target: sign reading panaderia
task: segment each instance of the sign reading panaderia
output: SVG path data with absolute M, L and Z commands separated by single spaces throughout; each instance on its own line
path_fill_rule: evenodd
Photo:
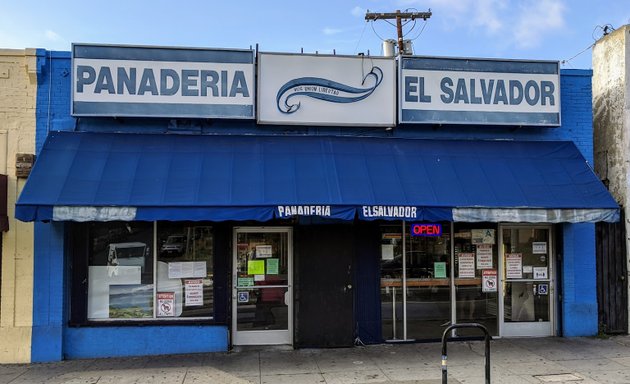
M 438 58 L 418 57 L 403 57 L 400 62 L 399 97 L 399 123 L 482 124 L 532 126 L 560 126 L 560 90 L 559 63 L 546 61 L 517 61 L 477 59 Z
M 126 116 L 149 117 L 237 118 L 254 119 L 254 52 L 250 50 L 227 50 L 96 45 L 74 44 L 72 48 L 72 115 L 77 116 Z
M 308 55 L 260 53 L 258 59 L 258 122 L 265 124 L 293 124 L 383 126 L 392 127 L 395 123 L 395 61 L 391 58 L 380 58 L 356 56 Z

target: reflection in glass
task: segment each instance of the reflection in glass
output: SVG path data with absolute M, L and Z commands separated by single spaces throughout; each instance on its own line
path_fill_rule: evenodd
M 450 280 L 450 223 L 442 223 L 442 232 L 441 236 L 419 237 L 410 236 L 410 224 L 406 224 L 405 239 L 406 253 L 405 257 L 407 318 L 407 339 L 432 339 L 439 338 L 451 319 Z M 381 229 L 382 234 L 381 249 L 381 303 L 382 335 L 385 340 L 403 339 L 403 264 L 402 229 L 400 225 L 383 225 Z
M 450 277 L 451 273 L 450 250 L 451 246 L 450 235 L 450 223 L 442 223 L 442 232 L 441 236 L 424 237 L 420 236 L 406 236 L 407 306 L 407 338 L 412 339 L 431 339 L 440 338 L 446 326 L 450 324 L 451 316 Z M 410 234 L 410 224 L 406 229 L 406 233 Z
M 505 258 L 505 270 L 506 276 L 504 306 L 504 322 L 545 322 L 550 321 L 550 302 L 549 302 L 551 275 L 550 267 L 549 230 L 545 228 L 505 228 L 503 232 L 503 243 Z M 521 274 L 515 273 L 510 270 L 520 270 Z
M 212 228 L 197 223 L 177 222 L 159 222 L 157 233 L 158 247 L 159 251 L 157 259 L 157 307 L 156 316 L 161 318 L 184 317 L 211 317 L 213 313 L 213 243 Z
M 455 273 L 456 319 L 457 323 L 464 323 L 473 322 L 483 324 L 493 336 L 498 334 L 498 286 L 495 284 L 495 292 L 484 292 L 482 285 L 482 278 L 484 271 L 491 272 L 487 274 L 496 278 L 498 273 L 497 237 L 496 224 L 490 223 L 456 223 L 455 228 L 454 239 Z M 455 332 L 460 336 L 479 336 L 479 330 L 459 329 Z M 473 234 L 484 233 L 483 237 L 473 236 Z
M 89 223 L 88 286 L 88 319 L 93 320 L 116 319 L 135 319 L 152 318 L 154 310 L 153 289 L 153 266 L 152 251 L 153 227 L 152 223 L 132 222 Z
M 546 288 L 541 288 L 540 286 L 548 286 L 548 282 L 508 282 L 506 285 L 506 293 L 504 301 L 505 322 L 537 322 L 549 321 L 549 294 L 540 294 L 541 291 L 546 292 Z

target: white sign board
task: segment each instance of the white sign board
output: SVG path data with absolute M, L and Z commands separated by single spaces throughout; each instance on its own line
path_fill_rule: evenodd
M 232 50 L 98 45 L 72 44 L 72 116 L 106 116 L 210 118 L 254 119 L 254 50 Z
M 394 58 L 351 56 L 258 53 L 258 122 L 262 124 L 330 125 L 339 126 L 376 126 L 393 127 L 395 123 L 395 110 L 396 68 Z
M 559 63 L 550 61 L 528 61 L 484 59 L 421 57 L 403 57 L 401 61 L 399 105 L 399 123 L 511 125 L 536 126 L 560 126 L 560 86 Z

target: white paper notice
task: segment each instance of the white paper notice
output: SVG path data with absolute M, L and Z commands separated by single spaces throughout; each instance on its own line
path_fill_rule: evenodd
M 272 246 L 270 245 L 258 245 L 260 246 L 256 246 L 256 258 L 268 258 L 272 257 Z
M 513 253 L 505 255 L 506 259 L 506 274 L 508 279 L 522 279 L 522 253 Z
M 382 254 L 382 260 L 393 260 L 394 258 L 394 248 L 393 244 L 383 244 L 382 246 L 381 244 Z
M 198 262 L 172 262 L 168 263 L 168 275 L 169 279 L 178 278 L 206 278 L 206 261 L 200 261 Z
M 185 280 L 185 306 L 203 306 L 203 283 L 201 279 L 195 279 L 193 280 Z
M 193 276 L 191 277 L 199 277 L 203 278 L 207 277 L 206 262 L 204 261 L 200 261 L 202 262 L 192 262 L 193 266 Z
M 492 244 L 480 244 L 476 246 L 477 269 L 493 269 L 493 263 Z
M 472 253 L 460 253 L 458 256 L 458 278 L 475 278 L 475 255 Z
M 548 277 L 548 271 L 547 267 L 534 267 L 533 270 L 533 274 L 534 274 L 533 278 L 536 279 L 547 279 Z
M 532 253 L 535 254 L 546 254 L 547 252 L 547 243 L 545 242 L 533 242 L 532 245 Z

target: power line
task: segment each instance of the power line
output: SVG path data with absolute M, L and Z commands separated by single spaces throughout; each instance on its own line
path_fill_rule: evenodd
M 374 13 L 366 12 L 365 20 L 369 21 L 384 20 L 393 25 L 389 20 L 396 19 L 396 24 L 398 39 L 398 48 L 400 53 L 404 52 L 403 33 L 402 29 L 403 27 L 403 20 L 405 20 L 405 26 L 410 21 L 414 21 L 421 18 L 425 21 L 432 16 L 431 11 L 425 12 L 401 12 L 400 10 L 396 10 L 396 12 L 390 13 Z

